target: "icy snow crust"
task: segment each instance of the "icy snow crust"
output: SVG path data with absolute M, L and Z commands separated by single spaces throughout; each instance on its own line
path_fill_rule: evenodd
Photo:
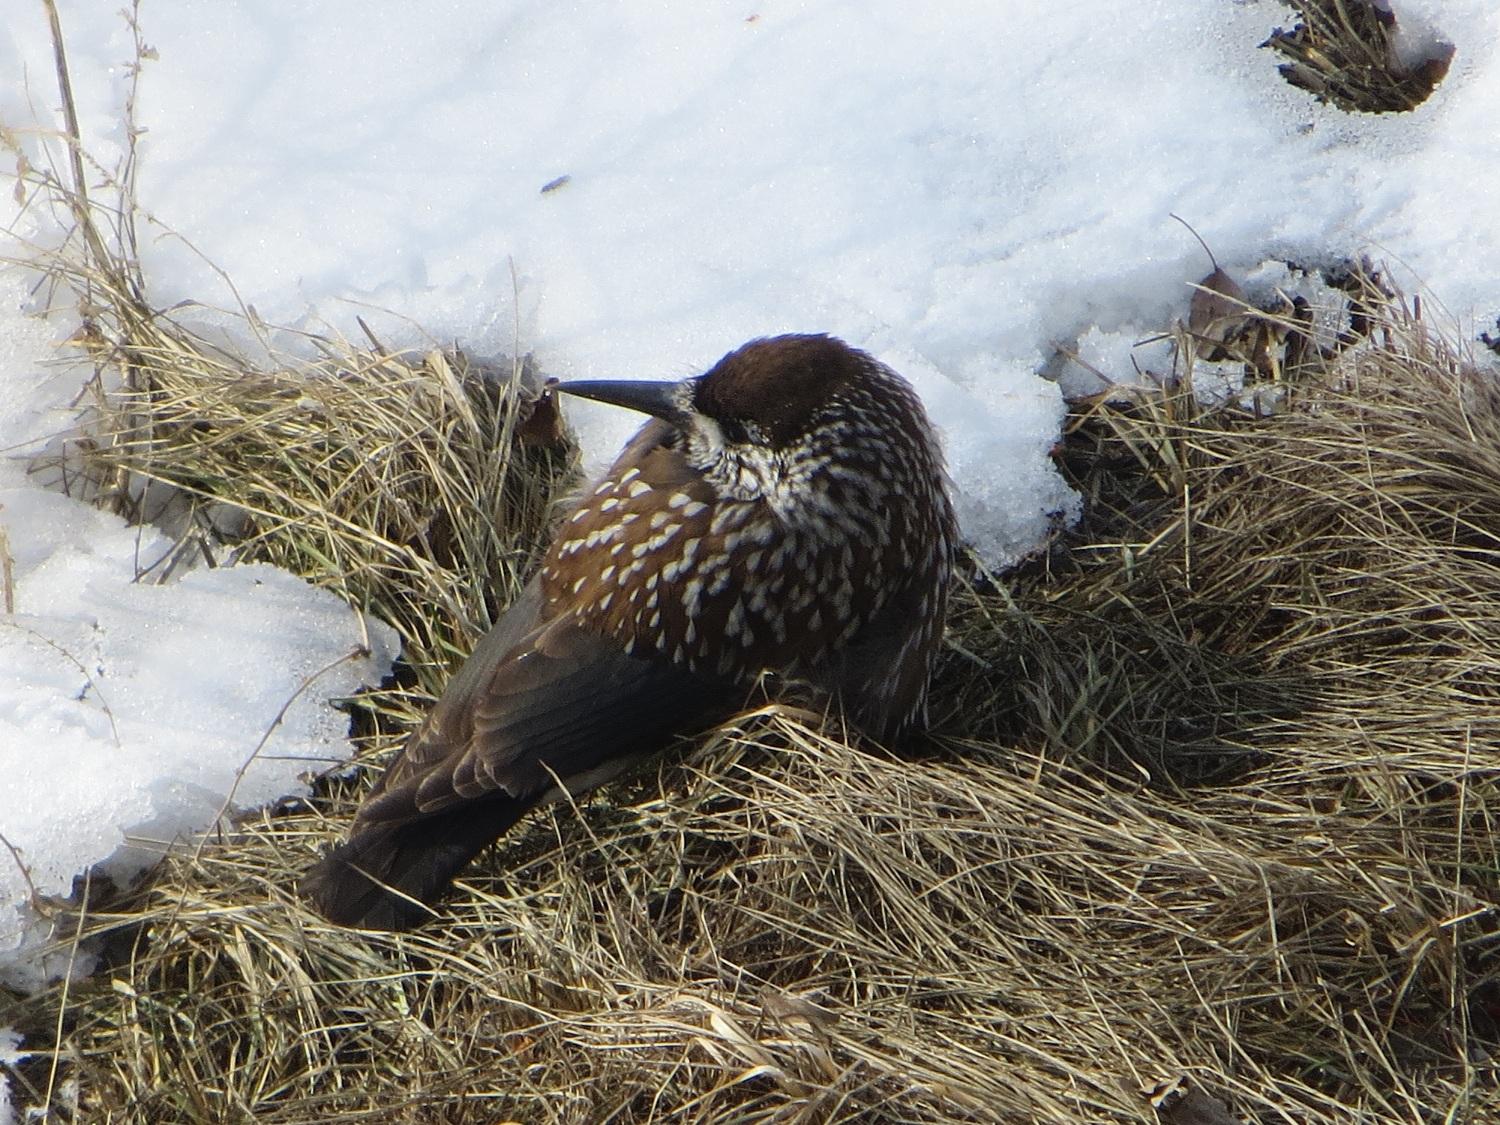
M 362 314 L 391 346 L 455 339 L 480 352 L 525 349 L 556 377 L 678 377 L 699 371 L 746 338 L 786 331 L 831 331 L 885 359 L 915 382 L 945 435 L 967 534 L 996 565 L 1024 556 L 1077 504 L 1046 458 L 1064 409 L 1057 386 L 1037 376 L 1060 344 L 1126 374 L 1135 342 L 1179 318 L 1208 263 L 1170 211 L 1193 223 L 1225 267 L 1243 277 L 1279 257 L 1316 265 L 1370 250 L 1440 298 L 1463 333 L 1488 326 L 1499 310 L 1500 186 L 1494 147 L 1500 110 L 1500 8 L 1490 0 L 1413 0 L 1396 6 L 1417 43 L 1442 37 L 1457 46 L 1450 75 L 1417 112 L 1381 118 L 1340 113 L 1287 86 L 1259 42 L 1292 14 L 1271 0 L 1073 0 L 916 6 L 894 0 L 744 3 L 444 3 L 147 0 L 141 10 L 148 60 L 139 97 L 143 265 L 154 303 L 235 302 L 216 266 L 265 321 L 353 335 Z M 10 466 L 0 501 L 19 569 L 17 618 L 0 628 L 0 827 L 51 893 L 145 822 L 159 838 L 209 823 L 280 706 L 306 675 L 359 642 L 359 623 L 327 597 L 263 568 L 194 574 L 167 589 L 132 585 L 135 563 L 160 543 L 37 489 Z M 106 169 L 118 160 L 132 39 L 114 4 L 60 2 L 86 145 Z M 344 664 L 299 700 L 233 791 L 239 805 L 291 791 L 306 760 L 345 753 L 339 717 L 319 701 L 377 674 L 377 665 Z M 53 339 L 16 319 L 18 289 L 6 300 L 4 336 L 19 341 L 0 371 L 0 447 L 22 454 L 65 422 L 73 390 L 38 368 Z M 13 12 L 0 28 L 0 123 L 55 127 L 51 54 L 41 7 Z M 605 461 L 637 422 L 619 411 L 575 410 L 593 465 Z M 0 853 L 0 949 L 18 940 L 24 894 Z M 57 230 L 29 213 L 19 231 L 46 244 Z

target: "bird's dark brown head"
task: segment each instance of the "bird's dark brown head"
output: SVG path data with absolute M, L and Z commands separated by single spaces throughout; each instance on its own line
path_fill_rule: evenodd
M 557 383 L 557 390 L 646 412 L 669 423 L 665 440 L 680 450 L 687 464 L 735 500 L 770 500 L 784 519 L 792 516 L 794 508 L 818 509 L 831 499 L 808 487 L 817 480 L 828 482 L 853 470 L 883 480 L 896 462 L 932 465 L 941 479 L 941 453 L 917 395 L 901 377 L 869 355 L 827 335 L 788 335 L 754 340 L 725 356 L 704 374 L 677 382 L 591 381 Z M 920 478 L 932 475 L 926 468 L 912 468 Z
M 697 412 L 717 421 L 729 440 L 749 440 L 778 449 L 800 440 L 828 404 L 859 375 L 868 358 L 837 339 L 824 335 L 786 335 L 754 340 L 722 358 L 714 367 L 694 381 L 692 403 Z
M 648 413 L 668 421 L 685 434 L 701 436 L 709 447 L 721 443 L 781 450 L 802 440 L 818 423 L 822 412 L 874 365 L 871 358 L 828 335 L 785 335 L 754 340 L 731 352 L 704 374 L 679 382 L 615 381 L 578 381 L 556 384 L 558 390 Z

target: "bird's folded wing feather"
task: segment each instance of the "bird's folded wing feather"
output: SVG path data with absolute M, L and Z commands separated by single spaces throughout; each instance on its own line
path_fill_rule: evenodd
M 704 681 L 662 659 L 627 656 L 617 641 L 595 634 L 568 618 L 537 625 L 540 595 L 534 582 L 480 644 L 359 814 L 358 826 L 413 819 L 501 793 L 527 801 L 541 798 L 560 780 L 581 779 L 580 790 L 621 771 L 696 722 L 709 723 L 733 705 L 743 690 Z

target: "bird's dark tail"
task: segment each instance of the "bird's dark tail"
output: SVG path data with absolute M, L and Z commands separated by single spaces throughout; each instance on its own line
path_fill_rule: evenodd
M 482 849 L 510 828 L 531 804 L 506 797 L 470 804 L 412 820 L 356 826 L 349 840 L 330 851 L 303 879 L 298 890 L 326 919 L 341 926 L 392 931 L 410 929 L 432 917 L 431 905 L 440 898 L 452 880 Z

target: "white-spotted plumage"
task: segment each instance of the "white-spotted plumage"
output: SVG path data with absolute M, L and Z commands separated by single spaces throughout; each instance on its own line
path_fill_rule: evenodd
M 748 682 L 769 668 L 828 682 L 878 734 L 899 733 L 919 718 L 940 633 L 929 622 L 943 614 L 957 540 L 940 447 L 914 392 L 897 374 L 871 358 L 821 336 L 759 341 L 731 355 L 705 376 L 686 381 L 672 392 L 683 421 L 651 422 L 568 518 L 570 538 L 552 553 L 567 572 L 588 570 L 592 556 L 602 551 L 597 581 L 644 586 L 663 607 L 643 620 L 628 609 L 643 604 L 633 590 L 624 602 L 561 595 L 552 607 L 612 634 L 627 633 L 694 673 Z M 777 367 L 771 352 L 804 352 L 793 373 Z M 670 648 L 643 633 L 669 632 Z M 895 670 L 863 666 L 887 658 Z M 828 369 L 815 368 L 819 355 L 831 361 Z M 856 645 L 859 659 L 840 657 Z M 630 565 L 614 569 L 622 551 Z M 787 382 L 793 375 L 819 387 Z

